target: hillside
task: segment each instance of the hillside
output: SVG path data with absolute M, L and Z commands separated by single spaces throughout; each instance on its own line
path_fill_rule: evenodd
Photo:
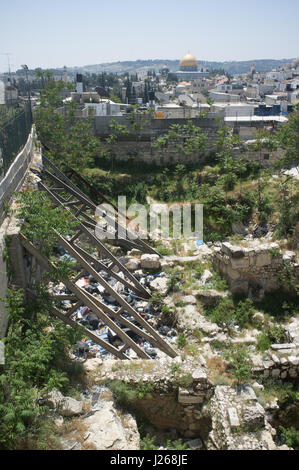
M 156 60 L 142 60 L 105 63 L 93 65 L 89 65 L 81 67 L 72 68 L 68 69 L 72 71 L 77 71 L 93 73 L 109 72 L 120 73 L 143 73 L 153 69 L 157 71 L 166 66 L 172 72 L 178 70 L 179 64 L 179 60 L 166 60 L 158 59 Z M 282 66 L 283 64 L 291 62 L 294 59 L 286 59 L 278 60 L 270 59 L 254 60 L 247 61 L 230 61 L 224 62 L 202 61 L 198 61 L 199 66 L 203 66 L 212 69 L 222 69 L 231 74 L 240 74 L 250 72 L 251 63 L 255 62 L 257 71 L 262 72 L 270 71 L 274 68 Z

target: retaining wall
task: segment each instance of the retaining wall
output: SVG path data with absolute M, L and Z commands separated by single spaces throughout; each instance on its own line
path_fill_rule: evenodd
M 34 150 L 35 129 L 33 127 L 29 136 L 26 144 L 19 154 L 17 156 L 5 176 L 0 183 L 0 266 L 0 297 L 4 298 L 7 294 L 8 280 L 8 266 L 6 260 L 8 253 L 8 249 L 6 241 L 6 237 L 11 229 L 11 221 L 10 217 L 6 217 L 4 208 L 6 203 L 10 200 L 13 192 L 18 190 L 23 183 L 28 168 L 33 156 Z M 0 301 L 0 338 L 4 337 L 6 333 L 8 317 L 8 313 L 5 307 L 4 302 Z M 14 250 L 14 236 L 10 240 L 10 250 Z M 17 252 L 18 248 L 16 248 L 14 256 L 14 261 L 16 261 Z

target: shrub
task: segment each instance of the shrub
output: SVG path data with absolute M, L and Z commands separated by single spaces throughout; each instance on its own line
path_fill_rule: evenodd
M 189 449 L 189 448 L 188 444 L 183 442 L 182 439 L 179 439 L 174 441 L 168 440 L 167 441 L 166 446 L 168 450 L 185 450 Z
M 136 399 L 137 395 L 136 390 L 135 390 L 126 382 L 118 380 L 114 380 L 107 382 L 108 389 L 109 387 L 113 393 L 116 402 L 122 406 L 126 406 Z
M 285 338 L 285 335 L 284 328 L 280 325 L 276 326 L 274 326 L 266 328 L 266 331 L 257 336 L 258 343 L 257 344 L 257 349 L 262 352 L 268 350 L 270 347 L 272 343 L 280 343 L 284 342 Z
M 226 356 L 227 360 L 230 362 L 229 367 L 233 376 L 236 378 L 238 384 L 243 384 L 241 383 L 248 382 L 251 378 L 251 370 L 250 357 L 248 353 L 244 348 L 240 347 L 236 347 L 235 349 L 228 352 Z
M 208 314 L 211 318 L 211 320 L 221 326 L 228 328 L 237 323 L 242 329 L 251 322 L 254 310 L 253 307 L 253 303 L 249 298 L 244 301 L 240 301 L 235 305 L 233 298 L 223 298 L 218 304 L 215 308 L 211 310 Z
M 262 333 L 258 335 L 257 340 L 257 347 L 258 351 L 263 352 L 269 349 L 271 345 L 271 341 L 267 335 L 263 333 Z
M 175 325 L 177 321 L 177 316 L 175 308 L 172 308 L 164 305 L 162 308 L 162 312 L 160 320 L 162 324 L 167 325 L 171 327 L 175 326 Z
M 280 429 L 281 435 L 282 437 L 288 447 L 292 447 L 295 450 L 299 450 L 299 430 L 298 430 L 293 427 L 287 428 L 282 427 L 284 426 L 280 426 L 279 431 Z
M 0 367 L 0 448 L 5 449 L 15 448 L 20 439 L 25 440 L 29 433 L 33 436 L 41 433 L 42 423 L 46 423 L 45 416 L 48 410 L 39 399 L 50 390 L 59 389 L 65 392 L 69 390 L 70 379 L 67 372 L 66 364 L 70 361 L 66 351 L 82 337 L 82 332 L 80 328 L 68 328 L 60 321 L 42 314 L 43 308 L 43 298 L 40 303 L 22 305 L 23 299 L 23 291 L 9 291 L 5 301 L 9 314 L 9 327 L 7 336 L 5 340 L 5 364 Z
M 140 440 L 140 446 L 141 450 L 157 450 L 159 446 L 155 445 L 156 437 L 154 436 L 150 436 L 150 434 L 146 434 L 146 436 Z
M 177 344 L 178 348 L 182 349 L 187 343 L 187 340 L 183 333 L 179 333 L 177 339 Z
M 180 377 L 179 378 L 178 383 L 181 387 L 188 388 L 193 384 L 193 380 L 192 375 L 193 374 L 189 373 L 184 375 Z
M 112 391 L 116 402 L 122 406 L 127 407 L 133 402 L 138 399 L 151 398 L 150 392 L 152 392 L 154 388 L 153 384 L 146 382 L 140 382 L 134 386 L 125 381 L 117 380 L 111 380 L 106 383 L 107 387 Z
M 161 310 L 163 306 L 163 295 L 159 292 L 154 292 L 151 297 L 150 302 L 150 303 L 153 307 L 153 308 L 157 310 Z
M 179 372 L 180 372 L 181 368 L 182 368 L 182 364 L 178 363 L 172 363 L 169 368 L 171 373 L 172 374 L 174 375 L 175 374 Z

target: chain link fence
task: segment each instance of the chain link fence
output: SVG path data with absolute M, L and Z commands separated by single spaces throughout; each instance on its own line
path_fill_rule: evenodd
M 0 125 L 0 180 L 4 177 L 14 159 L 18 154 L 20 150 L 24 147 L 30 133 L 33 121 L 31 107 L 29 103 L 27 103 L 22 110 L 17 110 L 14 116 L 6 121 L 2 118 Z

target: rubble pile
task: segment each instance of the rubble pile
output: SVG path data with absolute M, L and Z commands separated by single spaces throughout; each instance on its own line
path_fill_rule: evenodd
M 208 450 L 289 450 L 288 446 L 277 447 L 273 439 L 276 434 L 276 430 L 268 423 L 264 408 L 258 403 L 256 395 L 253 389 L 250 385 L 239 386 L 237 390 L 228 386 L 217 386 L 210 405 L 211 409 L 212 427 L 207 444 Z
M 139 281 L 142 286 L 153 291 L 156 290 L 163 293 L 168 287 L 167 283 L 169 275 L 164 272 L 156 272 L 161 268 L 159 256 L 154 254 L 143 254 L 141 258 L 141 267 L 146 267 L 147 271 L 141 270 L 139 260 L 134 258 L 121 258 L 127 268 L 129 263 L 138 268 L 134 273 L 134 277 Z M 149 300 L 140 297 L 105 270 L 96 271 L 139 315 L 151 325 L 156 326 L 156 319 L 160 312 L 154 308 Z M 121 338 L 85 305 L 79 307 L 71 314 L 70 318 L 85 327 L 98 337 L 118 348 L 123 345 Z M 119 304 L 116 298 L 97 280 L 86 271 L 76 282 L 76 286 L 82 289 L 116 312 L 119 310 Z M 103 360 L 110 359 L 114 356 L 103 347 L 97 344 L 92 339 L 85 337 L 75 346 L 74 356 L 78 358 L 94 357 Z M 120 328 L 140 347 L 152 358 L 163 357 L 164 353 L 129 328 L 116 321 L 116 325 Z M 160 325 L 157 331 L 164 340 L 170 344 L 174 344 L 177 336 L 176 330 L 165 325 Z M 56 284 L 50 283 L 50 291 L 57 296 L 66 296 L 70 293 L 63 283 Z M 61 260 L 76 261 L 63 248 L 59 247 L 59 255 Z M 74 307 L 74 301 L 66 299 L 61 301 L 62 307 L 65 313 Z M 142 329 L 137 320 L 124 309 L 122 317 Z M 136 352 L 129 349 L 125 352 L 129 358 L 137 358 Z M 121 271 L 117 274 L 125 280 L 129 281 Z M 109 265 L 109 260 L 101 259 L 101 263 Z M 96 254 L 92 254 L 96 260 Z M 160 288 L 163 283 L 164 289 Z

